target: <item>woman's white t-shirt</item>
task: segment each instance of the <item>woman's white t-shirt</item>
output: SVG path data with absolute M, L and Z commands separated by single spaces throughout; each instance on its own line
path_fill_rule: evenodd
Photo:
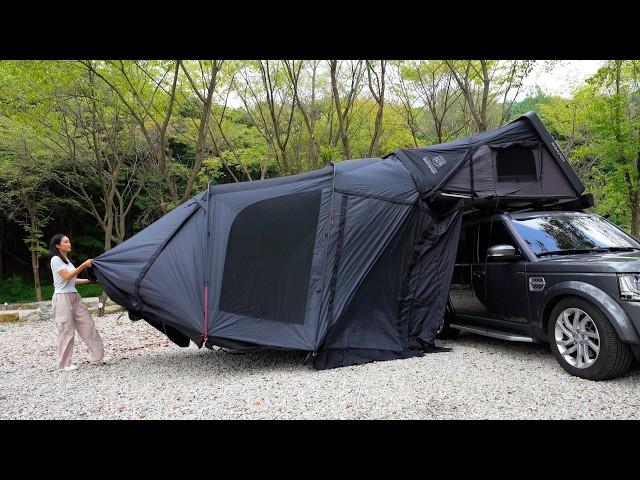
M 59 274 L 58 272 L 63 269 L 70 271 L 76 270 L 74 266 L 69 260 L 67 265 L 64 262 L 58 255 L 52 257 L 50 264 L 53 275 L 54 287 L 54 294 L 59 293 L 70 293 L 77 292 L 75 285 L 76 276 L 73 277 L 68 280 L 64 280 Z

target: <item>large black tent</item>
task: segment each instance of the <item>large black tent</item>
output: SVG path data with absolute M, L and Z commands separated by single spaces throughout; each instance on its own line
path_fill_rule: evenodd
M 431 347 L 446 306 L 463 211 L 497 204 L 509 208 L 580 201 L 583 185 L 535 114 L 529 113 L 504 127 L 452 142 L 421 148 L 401 149 L 383 159 L 373 158 L 343 161 L 309 173 L 258 181 L 211 186 L 118 246 L 94 259 L 95 275 L 111 299 L 128 309 L 131 319 L 145 319 L 179 345 L 219 346 L 237 349 L 264 347 L 302 350 L 312 353 L 314 368 L 325 368 L 420 355 Z

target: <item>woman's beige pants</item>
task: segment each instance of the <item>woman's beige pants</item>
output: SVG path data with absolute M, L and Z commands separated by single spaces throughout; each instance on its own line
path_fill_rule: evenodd
M 71 293 L 57 293 L 52 296 L 52 313 L 57 329 L 57 360 L 58 368 L 63 368 L 70 365 L 73 351 L 74 339 L 76 329 L 90 351 L 90 361 L 95 362 L 101 361 L 104 356 L 104 349 L 102 340 L 96 329 L 93 319 L 89 311 L 82 301 L 81 296 L 76 292 Z

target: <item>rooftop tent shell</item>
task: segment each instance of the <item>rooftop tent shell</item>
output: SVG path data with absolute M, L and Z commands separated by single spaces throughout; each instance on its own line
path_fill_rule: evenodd
M 454 142 L 415 149 L 401 149 L 383 159 L 374 158 L 342 161 L 308 173 L 266 180 L 212 186 L 116 247 L 94 259 L 95 274 L 111 299 L 128 309 L 132 319 L 145 319 L 179 345 L 220 346 L 239 349 L 265 347 L 311 351 L 315 368 L 325 368 L 420 355 L 431 346 L 446 306 L 463 210 L 471 203 L 491 202 L 576 201 L 585 189 L 534 113 L 530 113 L 503 127 Z
M 584 186 L 558 146 L 553 140 L 535 113 L 529 112 L 511 123 L 495 130 L 443 144 L 419 148 L 398 150 L 394 154 L 402 159 L 405 166 L 411 171 L 420 192 L 428 197 L 447 196 L 468 199 L 478 206 L 485 206 L 497 201 L 505 207 L 514 206 L 519 209 L 528 204 L 565 203 L 577 200 L 584 190 Z

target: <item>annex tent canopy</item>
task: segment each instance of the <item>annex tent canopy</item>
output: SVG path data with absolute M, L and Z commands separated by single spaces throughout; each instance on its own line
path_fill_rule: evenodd
M 583 185 L 535 114 L 529 113 L 502 128 L 448 143 L 413 149 L 401 149 L 383 159 L 371 158 L 338 162 L 308 173 L 258 181 L 211 186 L 118 246 L 94 259 L 95 275 L 111 299 L 128 309 L 131 319 L 144 319 L 179 345 L 218 346 L 239 349 L 266 347 L 309 351 L 317 369 L 415 356 L 430 350 L 446 307 L 463 211 L 469 204 L 579 201 Z

